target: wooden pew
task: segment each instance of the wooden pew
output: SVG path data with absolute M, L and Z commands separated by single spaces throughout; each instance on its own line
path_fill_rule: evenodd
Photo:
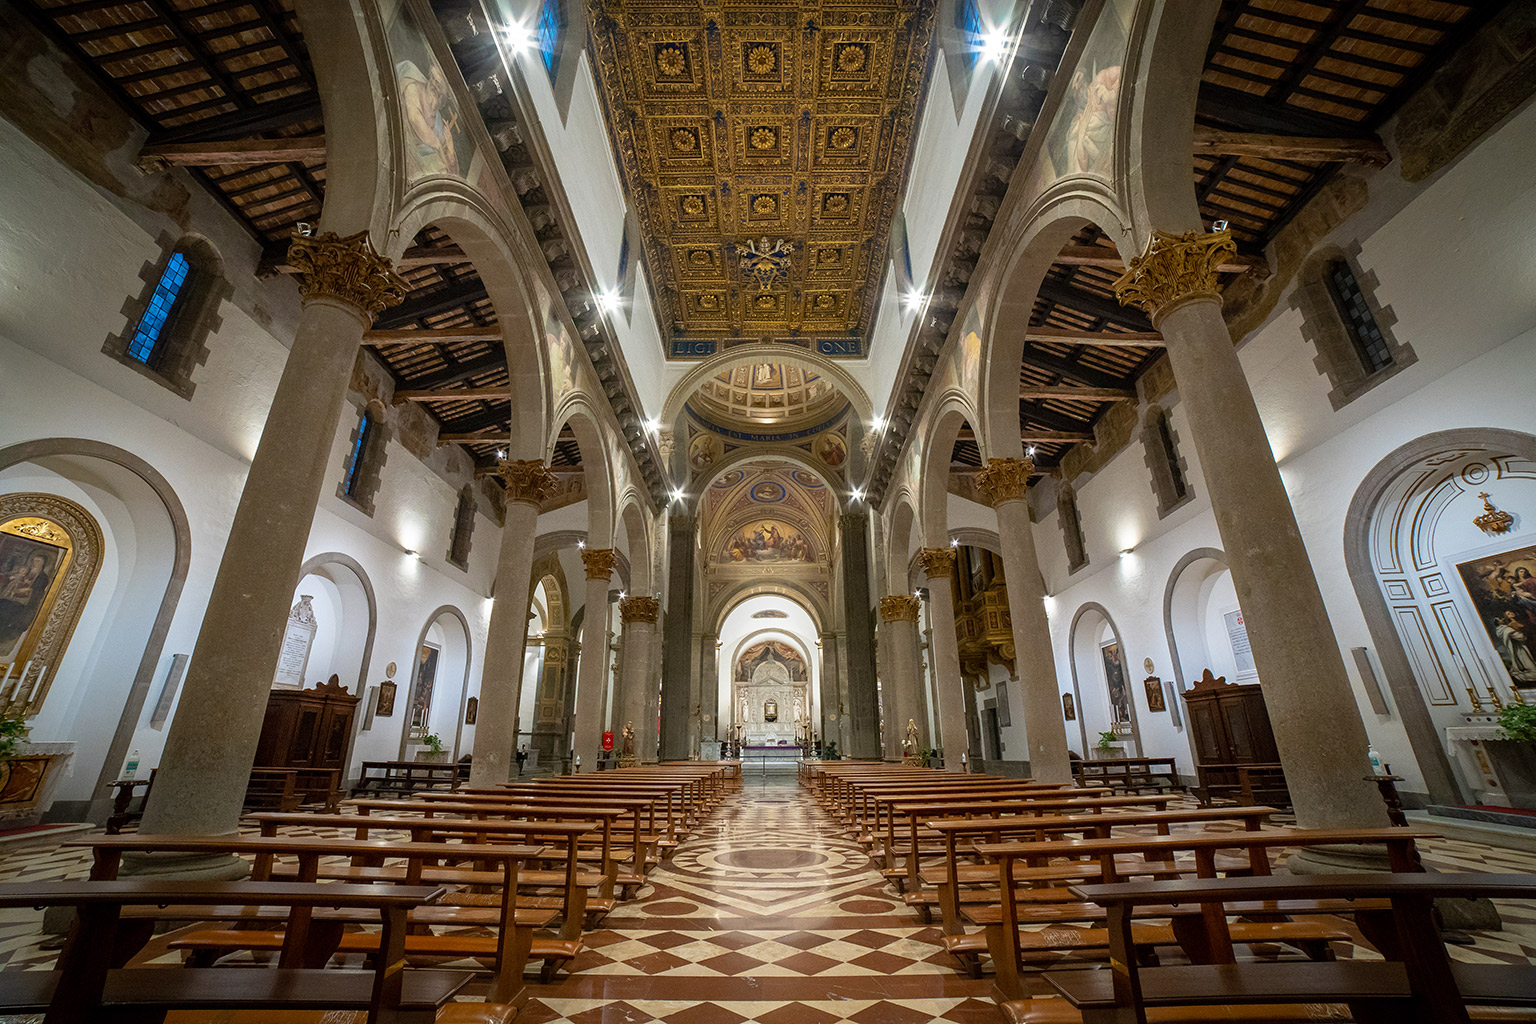
M 65 845 L 93 850 L 92 881 L 116 880 L 123 853 L 224 853 L 253 856 L 252 875 L 255 881 L 269 881 L 277 873 L 273 861 L 278 856 L 293 856 L 299 861 L 293 882 L 314 882 L 327 876 L 402 884 L 499 885 L 503 893 L 516 893 L 520 866 L 543 851 L 537 846 L 359 841 L 280 837 L 122 835 L 84 838 Z M 514 899 L 502 899 L 494 939 L 455 935 L 413 934 L 405 938 L 405 950 L 411 954 L 483 958 L 492 961 L 493 978 L 487 1002 L 515 1002 L 523 997 L 523 972 L 531 950 L 533 929 L 550 923 L 554 911 L 517 910 Z M 181 937 L 179 948 L 207 950 L 214 956 L 241 949 L 281 949 L 280 966 L 322 966 L 335 952 L 374 952 L 379 940 L 377 933 L 344 933 L 345 915 L 314 921 L 306 908 L 287 916 L 284 931 L 222 930 Z M 321 863 L 325 858 L 337 857 L 405 860 L 404 869 L 334 869 Z M 207 921 L 206 908 L 177 911 L 162 907 L 153 916 Z M 442 866 L 438 862 L 467 862 L 495 865 L 496 870 Z M 249 916 L 236 910 L 212 917 L 247 921 Z M 141 948 L 151 935 L 143 930 L 136 937 Z M 430 924 L 430 917 L 418 917 L 413 923 Z
M 1095 785 L 1102 785 L 1114 791 L 1139 792 L 1144 789 L 1182 791 L 1183 787 L 1178 781 L 1175 757 L 1138 757 L 1073 761 L 1073 773 L 1078 785 L 1085 788 Z M 1158 770 L 1158 766 L 1166 766 L 1165 770 Z
M 468 776 L 469 765 L 460 763 L 388 761 L 363 761 L 358 782 L 351 788 L 350 795 L 405 795 L 436 788 L 457 788 Z
M 1238 850 L 1247 860 L 1246 871 L 1265 877 L 1271 873 L 1269 850 L 1324 845 L 1383 845 L 1394 871 L 1420 871 L 1415 841 L 1436 834 L 1404 827 L 1350 830 L 1291 830 L 1224 832 L 1196 831 L 1156 837 L 1119 837 L 1037 842 L 976 843 L 977 854 L 994 860 L 998 874 L 999 903 L 961 907 L 965 919 L 984 928 L 988 951 L 993 961 L 997 987 L 1007 1001 L 1026 997 L 1020 972 L 1024 949 L 1020 924 L 1099 924 L 1106 919 L 1102 906 L 1078 901 L 1021 904 L 1014 882 L 1017 861 L 1024 860 L 1029 867 L 1046 867 L 1053 858 L 1088 859 L 1097 863 L 1097 877 L 1105 883 L 1120 881 L 1119 855 L 1140 855 L 1149 867 L 1160 867 L 1180 853 L 1192 854 L 1198 877 L 1215 878 L 1219 850 Z M 1191 957 L 1200 955 L 1197 933 L 1176 917 L 1172 932 Z M 1144 911 L 1149 917 L 1175 917 L 1166 907 L 1158 907 L 1156 912 Z M 1332 912 L 1313 907 L 1313 913 Z
M 1076 886 L 1073 893 L 1106 909 L 1111 961 L 1125 966 L 1111 971 L 1053 971 L 1045 980 L 1079 1010 L 1084 1024 L 1119 1024 L 1149 1020 L 1149 1009 L 1259 1004 L 1252 1009 L 1229 1012 L 1225 1020 L 1247 1020 L 1267 1009 L 1272 1020 L 1289 1008 L 1297 1020 L 1305 1019 L 1296 1004 L 1323 1001 L 1347 1004 L 1357 1021 L 1399 1020 L 1421 1024 L 1464 1024 L 1474 1018 L 1467 1005 L 1536 1009 L 1536 966 L 1453 963 L 1447 955 L 1432 912 L 1434 899 L 1465 898 L 1536 899 L 1536 877 L 1529 875 L 1401 873 L 1378 873 L 1181 880 Z M 1356 902 L 1356 924 L 1385 959 L 1331 963 L 1237 963 L 1227 917 L 1253 901 L 1282 906 L 1321 898 Z M 1168 906 L 1198 908 L 1197 924 L 1207 946 L 1207 962 L 1185 967 L 1141 967 L 1133 954 L 1136 911 Z M 1024 1005 L 1009 1013 L 1010 1019 L 1037 1024 L 1043 1019 Z
M 56 881 L 0 884 L 0 908 L 73 906 L 78 915 L 54 971 L 7 971 L 0 975 L 0 1012 L 45 1012 L 46 1024 L 75 1024 L 113 1014 L 112 1019 L 156 1020 L 171 1010 L 214 1009 L 236 1006 L 271 1012 L 290 1010 L 367 1010 L 368 1020 L 428 1024 L 472 975 L 466 972 L 406 969 L 406 917 L 409 910 L 435 901 L 444 891 L 437 887 L 274 883 L 134 880 L 130 881 Z M 380 919 L 372 971 L 318 970 L 290 966 L 291 958 L 280 959 L 278 968 L 182 970 L 172 968 L 122 967 L 128 961 L 120 927 L 125 907 L 150 912 L 169 903 L 199 907 L 229 906 L 286 908 L 296 940 L 301 931 L 296 922 L 317 909 L 351 909 Z

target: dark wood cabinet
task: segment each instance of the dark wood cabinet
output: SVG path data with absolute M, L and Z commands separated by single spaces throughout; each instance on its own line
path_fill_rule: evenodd
M 1196 793 L 1204 804 L 1217 796 L 1231 797 L 1243 802 L 1289 803 L 1278 752 L 1260 684 L 1228 684 L 1224 677 L 1213 677 L 1208 669 L 1200 680 L 1181 695 L 1186 705 L 1194 747 L 1199 782 Z
M 329 681 L 304 690 L 277 690 L 270 693 L 255 763 L 259 767 L 338 769 L 343 773 L 359 698 L 348 691 L 333 674 Z

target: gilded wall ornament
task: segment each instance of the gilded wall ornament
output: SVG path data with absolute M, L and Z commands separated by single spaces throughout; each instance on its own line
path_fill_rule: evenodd
M 908 595 L 890 595 L 880 599 L 879 608 L 881 621 L 889 623 L 898 621 L 917 622 L 919 613 L 920 602 L 916 597 Z
M 686 152 L 692 152 L 698 148 L 698 137 L 694 130 L 680 128 L 672 130 L 671 141 L 675 150 Z
M 286 262 L 297 272 L 302 299 L 306 301 L 322 297 L 335 299 L 353 306 L 367 314 L 371 323 L 384 309 L 403 301 L 407 284 L 392 268 L 391 261 L 375 250 L 366 230 L 343 238 L 330 231 L 316 236 L 304 234 L 296 227 L 290 241 Z
M 688 195 L 683 197 L 680 204 L 682 210 L 686 215 L 694 217 L 700 216 L 705 212 L 706 206 L 704 198 L 697 195 Z
M 867 62 L 867 53 L 863 46 L 855 44 L 841 46 L 838 50 L 836 60 L 838 69 L 845 72 L 855 72 L 864 68 Z
M 760 215 L 768 215 L 773 213 L 777 210 L 778 204 L 776 198 L 770 195 L 763 194 L 755 197 L 752 202 L 752 211 Z
M 1488 492 L 1480 492 L 1479 497 L 1482 501 L 1484 512 L 1474 518 L 1473 522 L 1479 529 L 1486 533 L 1495 535 L 1507 533 L 1513 527 L 1513 518 L 1510 514 L 1495 507 L 1490 503 Z
M 686 49 L 682 44 L 670 43 L 659 47 L 656 52 L 656 65 L 659 72 L 663 75 L 669 77 L 679 77 L 685 72 L 687 65 Z
M 761 151 L 773 149 L 778 143 L 778 133 L 770 127 L 758 127 L 752 131 L 749 138 L 751 147 Z
M 623 598 L 619 603 L 621 622 L 626 625 L 633 622 L 642 623 L 654 623 L 658 620 L 659 612 L 659 601 L 654 597 L 637 595 Z
M 943 578 L 947 579 L 952 576 L 956 560 L 956 550 L 952 547 L 935 548 L 925 547 L 918 552 L 918 557 L 928 579 Z
M 1121 304 L 1142 309 L 1156 323 L 1171 304 L 1192 296 L 1204 294 L 1219 298 L 1217 267 L 1237 252 L 1229 230 L 1209 233 L 1194 231 L 1179 235 L 1155 231 L 1144 254 L 1131 259 L 1126 271 L 1114 284 L 1115 294 Z
M 848 211 L 850 204 L 849 196 L 842 193 L 830 193 L 824 200 L 823 209 L 830 214 L 839 215 Z
M 496 473 L 503 483 L 508 501 L 537 505 L 554 493 L 559 483 L 556 477 L 542 461 L 536 460 L 503 460 L 496 468 Z
M 746 61 L 748 70 L 752 73 L 758 75 L 765 75 L 774 71 L 777 66 L 777 53 L 774 47 L 768 44 L 753 44 L 748 47 Z
M 854 129 L 847 127 L 840 127 L 833 130 L 830 135 L 829 140 L 832 147 L 845 150 L 851 148 L 857 140 L 857 134 Z
M 587 578 L 591 580 L 609 580 L 617 563 L 617 552 L 613 549 L 603 549 L 585 548 L 581 553 L 586 572 Z
M 1032 458 L 1017 458 L 989 459 L 987 466 L 977 474 L 977 483 L 994 508 L 1005 502 L 1023 500 L 1027 497 L 1028 481 L 1035 471 Z

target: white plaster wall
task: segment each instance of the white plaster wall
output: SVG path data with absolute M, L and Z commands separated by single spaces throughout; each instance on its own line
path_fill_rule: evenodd
M 1396 313 L 1395 337 L 1414 348 L 1418 362 L 1336 413 L 1328 403 L 1329 384 L 1313 367 L 1314 351 L 1300 334 L 1300 317 L 1282 301 L 1275 314 L 1239 351 L 1295 511 L 1370 738 L 1385 760 L 1407 778 L 1403 790 L 1423 792 L 1423 783 L 1397 716 L 1372 714 L 1347 649 L 1373 646 L 1343 560 L 1344 520 L 1353 495 L 1372 468 L 1395 448 L 1426 433 L 1456 428 L 1502 428 L 1533 432 L 1529 393 L 1536 371 L 1536 189 L 1525 165 L 1536 143 L 1536 107 L 1526 106 L 1405 204 L 1391 188 L 1323 241 L 1347 247 L 1364 229 L 1359 269 L 1378 278 L 1377 299 Z M 1171 669 L 1162 613 L 1163 592 L 1175 562 L 1195 547 L 1221 548 L 1188 425 L 1175 394 L 1165 399 L 1189 469 L 1193 500 L 1159 521 L 1139 437 L 1096 473 L 1075 481 L 1090 565 L 1069 575 L 1057 515 L 1052 509 L 1034 529 L 1045 578 L 1059 682 L 1067 690 L 1071 677 L 1069 625 L 1084 604 L 1095 601 L 1107 608 L 1122 633 L 1128 665 L 1137 670 L 1146 656 L 1165 679 Z M 1187 771 L 1189 743 L 1168 714 L 1148 715 L 1138 673 L 1132 690 L 1146 755 L 1177 755 Z M 1218 675 L 1226 653 L 1217 615 L 1206 637 Z M 1204 666 L 1181 649 L 1185 676 L 1193 678 Z
M 286 353 L 299 304 L 291 280 L 256 281 L 249 273 L 259 247 L 223 214 L 196 198 L 191 229 L 216 240 L 237 293 L 219 309 L 223 327 L 208 340 L 208 361 L 194 372 L 195 395 L 186 401 L 100 352 L 107 335 L 124 329 L 123 303 L 143 290 L 140 267 L 161 254 L 156 237 L 181 230 L 96 190 L 0 119 L 0 289 L 0 446 L 44 438 L 80 438 L 118 446 L 143 459 L 165 478 L 186 511 L 191 559 L 189 573 L 129 748 L 139 750 L 143 772 L 157 764 L 165 732 L 148 724 L 174 653 L 191 653 L 239 496 Z M 163 506 L 125 470 L 91 459 L 58 459 L 18 466 L 0 477 L 0 493 L 42 489 L 79 501 L 100 522 L 107 542 L 103 568 L 33 736 L 39 740 L 77 740 L 82 748 L 60 800 L 88 800 L 139 664 L 171 565 L 171 529 Z M 443 604 L 460 608 L 469 624 L 470 689 L 477 689 L 500 531 L 493 519 L 478 516 L 467 573 L 445 563 L 458 488 L 397 443 L 390 444 L 373 519 L 335 496 L 359 399 L 355 396 L 330 442 L 334 480 L 327 480 L 306 553 L 341 552 L 360 562 L 375 591 L 379 613 L 368 681 L 382 680 L 385 662 L 409 665 L 426 616 Z M 357 737 L 353 760 L 397 756 L 400 711 Z M 363 653 L 332 644 L 310 668 L 311 683 L 322 661 L 353 688 Z M 322 600 L 316 610 L 337 618 Z M 342 632 L 366 628 L 350 621 Z

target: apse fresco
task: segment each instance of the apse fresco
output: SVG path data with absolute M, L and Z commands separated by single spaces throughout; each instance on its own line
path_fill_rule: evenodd
M 728 562 L 752 564 L 795 562 L 809 563 L 815 560 L 811 544 L 798 529 L 786 523 L 769 520 L 751 522 L 735 533 L 727 543 L 726 554 Z

